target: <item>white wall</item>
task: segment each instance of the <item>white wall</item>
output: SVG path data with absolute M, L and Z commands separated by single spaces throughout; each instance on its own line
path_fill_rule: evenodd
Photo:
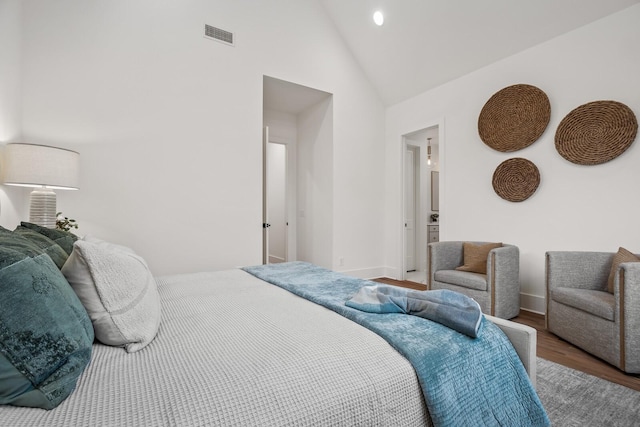
M 331 194 L 322 228 L 329 234 L 316 250 L 339 254 L 347 260 L 342 270 L 369 271 L 383 265 L 382 233 L 371 232 L 384 222 L 383 202 L 378 190 L 383 185 L 384 107 L 316 0 L 228 1 L 219 0 L 151 1 L 23 0 L 23 137 L 28 141 L 73 148 L 81 153 L 81 189 L 77 192 L 58 192 L 59 209 L 78 220 L 80 231 L 131 246 L 146 258 L 155 274 L 227 268 L 262 262 L 262 82 L 265 75 L 333 93 Z M 233 48 L 202 37 L 204 22 L 236 33 L 236 44 Z M 330 254 L 326 265 L 338 265 Z
M 268 109 L 264 109 L 264 125 L 269 127 L 269 136 L 281 142 L 294 145 L 297 140 L 297 118 L 294 114 Z
M 444 117 L 445 137 L 441 143 L 441 215 L 440 240 L 476 240 L 501 241 L 519 245 L 521 253 L 522 306 L 539 312 L 544 310 L 544 253 L 549 250 L 580 250 L 615 251 L 620 245 L 636 252 L 640 252 L 640 228 L 636 226 L 640 210 L 635 188 L 640 176 L 640 146 L 637 140 L 623 155 L 610 162 L 596 166 L 579 166 L 564 160 L 554 149 L 554 131 L 564 116 L 579 105 L 596 100 L 616 100 L 625 104 L 640 116 L 640 99 L 638 92 L 640 29 L 640 4 L 535 47 L 389 108 L 386 119 L 387 193 L 387 261 L 392 266 L 401 265 L 398 258 L 400 241 L 396 225 L 400 221 L 399 202 L 401 186 L 399 166 L 401 135 L 426 126 L 425 122 Z M 538 141 L 523 150 L 512 153 L 502 153 L 492 150 L 480 140 L 477 130 L 478 116 L 485 102 L 500 89 L 518 83 L 532 84 L 545 91 L 551 102 L 551 119 L 547 129 Z M 496 195 L 491 184 L 492 173 L 501 162 L 511 157 L 523 157 L 535 162 L 541 174 L 540 186 L 532 197 L 521 203 L 507 202 Z
M 297 239 L 298 259 L 311 262 L 327 268 L 332 268 L 334 207 L 334 195 L 333 116 L 333 101 L 330 97 L 300 113 L 297 117 L 298 140 L 297 149 L 297 160 L 298 174 L 297 189 L 298 227 Z
M 22 81 L 21 74 L 22 66 L 21 49 L 22 5 L 20 0 L 0 0 L 0 62 L 0 176 L 2 176 L 2 155 L 4 144 L 11 142 L 19 142 L 21 134 L 22 111 L 21 94 Z M 0 185 L 0 226 L 10 229 L 15 228 L 21 218 L 25 218 L 28 211 L 28 190 L 24 188 L 6 186 Z

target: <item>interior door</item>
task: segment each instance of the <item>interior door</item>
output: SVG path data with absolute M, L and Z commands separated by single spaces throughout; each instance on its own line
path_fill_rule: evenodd
M 268 126 L 265 126 L 263 133 L 263 246 L 263 264 L 284 262 L 290 259 L 288 239 L 289 239 L 289 223 L 288 219 L 289 213 L 289 152 L 287 143 L 276 140 L 271 140 Z
M 287 233 L 288 229 L 287 213 L 288 209 L 287 200 L 287 156 L 288 152 L 286 144 L 274 142 L 270 140 L 267 145 L 267 197 L 268 201 L 267 210 L 268 224 L 270 224 L 267 230 L 268 236 L 268 263 L 276 263 L 288 261 Z
M 416 271 L 416 196 L 415 151 L 407 146 L 405 158 L 405 246 L 405 263 L 407 272 Z
M 262 261 L 264 265 L 269 263 L 268 251 L 269 249 L 269 230 L 270 224 L 269 225 L 268 193 L 268 169 L 267 152 L 269 136 L 269 129 L 266 125 L 263 130 L 263 222 L 262 226 L 263 232 L 263 257 Z

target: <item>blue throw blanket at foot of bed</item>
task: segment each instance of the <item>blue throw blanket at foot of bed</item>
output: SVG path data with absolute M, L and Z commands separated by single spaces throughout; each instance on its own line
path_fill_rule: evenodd
M 379 314 L 362 311 L 349 307 L 345 303 L 350 299 L 364 286 L 376 286 L 375 282 L 354 278 L 304 262 L 293 262 L 243 268 L 246 272 L 332 310 L 366 327 L 384 338 L 400 353 L 412 363 L 418 377 L 431 418 L 435 427 L 454 426 L 549 426 L 550 422 L 520 360 L 508 339 L 496 325 L 482 317 L 477 338 L 472 338 L 440 324 L 422 317 L 398 313 Z
M 419 316 L 442 324 L 452 329 L 474 338 L 477 337 L 483 315 L 479 305 L 475 300 L 460 293 L 448 290 L 419 291 L 388 285 L 376 285 L 372 286 L 364 286 L 350 299 L 345 304 L 349 307 L 372 313 L 401 313 Z

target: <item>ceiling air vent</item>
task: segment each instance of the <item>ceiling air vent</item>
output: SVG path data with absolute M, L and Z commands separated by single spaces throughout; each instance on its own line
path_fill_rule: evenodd
M 204 37 L 218 41 L 226 44 L 232 46 L 234 45 L 234 36 L 231 32 L 206 24 L 205 23 L 205 28 Z

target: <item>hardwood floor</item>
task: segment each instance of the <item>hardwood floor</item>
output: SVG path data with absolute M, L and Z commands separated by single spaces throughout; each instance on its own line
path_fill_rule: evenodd
M 522 310 L 518 316 L 510 320 L 530 326 L 537 330 L 537 355 L 545 359 L 604 379 L 631 388 L 640 392 L 640 375 L 634 375 L 626 374 L 618 369 L 563 340 L 546 330 L 544 316 L 542 315 Z M 374 281 L 382 283 L 406 287 L 419 290 L 426 290 L 426 285 L 408 281 L 401 281 L 385 278 L 381 278 Z

